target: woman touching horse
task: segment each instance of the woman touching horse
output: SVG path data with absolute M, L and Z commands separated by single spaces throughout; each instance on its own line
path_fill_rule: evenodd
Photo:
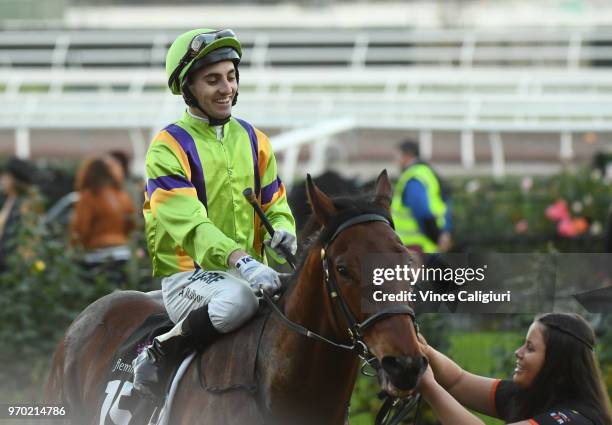
M 497 380 L 471 374 L 463 370 L 451 360 L 425 343 L 422 348 L 431 365 L 421 381 L 420 390 L 443 425 L 483 425 L 482 421 L 466 410 L 465 406 L 487 415 L 497 417 L 515 425 L 612 425 L 609 403 L 594 353 L 595 337 L 590 325 L 578 314 L 550 313 L 536 317 L 529 329 L 524 344 L 515 351 L 516 367 L 512 380 Z
M 192 363 L 183 378 L 173 403 L 170 418 L 171 424 L 253 424 L 340 425 L 345 423 L 348 405 L 359 367 L 359 355 L 368 359 L 377 370 L 381 389 L 394 397 L 408 397 L 425 370 L 426 363 L 420 351 L 414 324 L 414 313 L 407 305 L 386 309 L 372 315 L 365 314 L 361 308 L 362 285 L 372 284 L 361 274 L 362 265 L 370 254 L 390 253 L 402 255 L 408 264 L 409 256 L 393 229 L 389 213 L 392 189 L 384 171 L 379 177 L 374 202 L 332 201 L 309 180 L 308 192 L 318 229 L 313 235 L 300 265 L 279 303 L 279 310 L 295 325 L 290 325 L 279 315 L 269 312 L 254 346 L 256 389 L 252 392 L 238 390 L 221 393 L 208 391 L 201 376 L 212 370 L 222 375 L 236 369 L 241 359 L 218 353 L 226 341 L 247 341 L 250 336 L 248 326 L 223 336 Z M 117 347 L 151 313 L 163 308 L 147 295 L 133 292 L 119 292 L 108 296 L 88 307 L 70 327 L 54 358 L 52 387 L 74 411 L 81 412 L 81 423 L 100 423 L 96 410 L 104 396 L 104 378 Z

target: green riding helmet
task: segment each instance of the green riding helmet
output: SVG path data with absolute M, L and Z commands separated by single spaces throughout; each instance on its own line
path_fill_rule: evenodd
M 168 85 L 172 93 L 176 95 L 182 94 L 181 89 L 185 80 L 189 73 L 204 66 L 226 60 L 232 60 L 237 68 L 242 55 L 241 44 L 231 29 L 219 30 L 201 28 L 186 32 L 177 37 L 170 47 L 166 57 L 166 73 L 168 77 Z

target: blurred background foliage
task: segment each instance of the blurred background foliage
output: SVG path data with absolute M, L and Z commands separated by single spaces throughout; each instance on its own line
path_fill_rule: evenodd
M 455 228 L 453 232 L 459 251 L 485 251 L 525 253 L 530 252 L 603 252 L 606 227 L 610 216 L 610 204 L 612 191 L 611 182 L 604 178 L 598 169 L 585 169 L 575 172 L 567 171 L 559 175 L 543 177 L 510 177 L 500 180 L 489 178 L 468 178 L 456 179 L 449 183 Z M 568 217 L 572 225 L 569 229 L 560 227 L 560 221 L 547 218 L 547 209 L 557 203 L 566 205 Z
M 85 306 L 102 296 L 118 289 L 153 290 L 160 285 L 150 277 L 150 266 L 142 231 L 136 231 L 131 244 L 134 253 L 125 270 L 126 282 L 120 282 L 104 271 L 86 273 L 79 265 L 79 252 L 67 248 L 67 231 L 65 222 L 58 221 L 47 226 L 36 225 L 22 229 L 18 244 L 24 248 L 9 259 L 9 271 L 0 275 L 0 335 L 0 378 L 4 384 L 0 398 L 3 402 L 41 400 L 48 367 L 55 346 L 69 324 Z M 585 170 L 546 178 L 509 178 L 502 180 L 483 178 L 456 179 L 448 183 L 452 196 L 456 251 L 539 252 L 603 252 L 605 231 L 608 225 L 611 186 L 597 171 Z M 510 377 L 514 362 L 514 349 L 519 346 L 533 317 L 521 315 L 505 316 L 425 314 L 418 318 L 422 332 L 432 346 L 445 353 L 472 372 L 499 378 Z M 39 187 L 47 208 L 63 195 L 71 191 L 76 164 L 57 162 L 39 163 Z M 355 424 L 371 424 L 381 402 L 377 399 L 378 387 L 376 379 L 359 376 L 351 404 L 351 422 Z M 594 315 L 589 317 L 596 328 L 599 338 L 598 354 L 609 391 L 612 390 L 612 315 Z M 562 199 L 566 201 L 571 218 L 583 218 L 586 224 L 572 237 L 563 236 L 559 231 L 559 223 L 547 218 L 547 208 Z M 426 406 L 422 406 L 420 424 L 434 424 L 435 420 Z M 32 222 L 39 222 L 40 216 L 31 217 Z M 487 423 L 494 424 L 498 422 L 487 419 Z

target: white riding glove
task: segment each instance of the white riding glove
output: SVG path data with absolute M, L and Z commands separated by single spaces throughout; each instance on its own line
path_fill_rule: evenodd
M 267 295 L 271 296 L 280 289 L 281 285 L 278 273 L 271 268 L 259 262 L 250 256 L 247 255 L 240 258 L 236 263 L 235 267 L 241 275 L 250 285 L 253 291 L 257 293 L 262 289 Z
M 276 230 L 272 238 L 265 241 L 264 242 L 265 245 L 273 249 L 279 256 L 284 257 L 284 254 L 282 250 L 283 247 L 294 256 L 297 250 L 297 243 L 296 236 L 289 232 L 282 230 Z

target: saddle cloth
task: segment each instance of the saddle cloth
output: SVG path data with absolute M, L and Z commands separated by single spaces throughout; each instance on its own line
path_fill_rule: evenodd
M 143 323 L 122 345 L 114 356 L 108 376 L 105 396 L 99 407 L 101 425 L 142 425 L 172 423 L 168 420 L 172 403 L 172 398 L 183 375 L 187 370 L 190 362 L 196 360 L 200 379 L 199 390 L 219 395 L 229 391 L 247 391 L 254 394 L 257 388 L 255 374 L 258 346 L 267 315 L 260 307 L 258 314 L 244 326 L 233 333 L 224 335 L 212 345 L 196 355 L 191 354 L 185 359 L 173 359 L 175 366 L 170 368 L 162 381 L 164 393 L 170 396 L 168 400 L 153 400 L 141 396 L 132 388 L 133 376 L 132 361 L 156 336 L 166 332 L 174 325 L 165 313 L 155 314 L 147 318 Z M 180 374 L 176 373 L 180 363 Z
M 150 315 L 130 336 L 119 348 L 113 359 L 108 375 L 104 398 L 99 408 L 101 425 L 145 425 L 150 423 L 150 419 L 161 406 L 156 405 L 164 401 L 155 401 L 141 396 L 132 388 L 133 374 L 132 361 L 147 345 L 151 344 L 154 337 L 168 331 L 173 327 L 173 323 L 165 313 Z

